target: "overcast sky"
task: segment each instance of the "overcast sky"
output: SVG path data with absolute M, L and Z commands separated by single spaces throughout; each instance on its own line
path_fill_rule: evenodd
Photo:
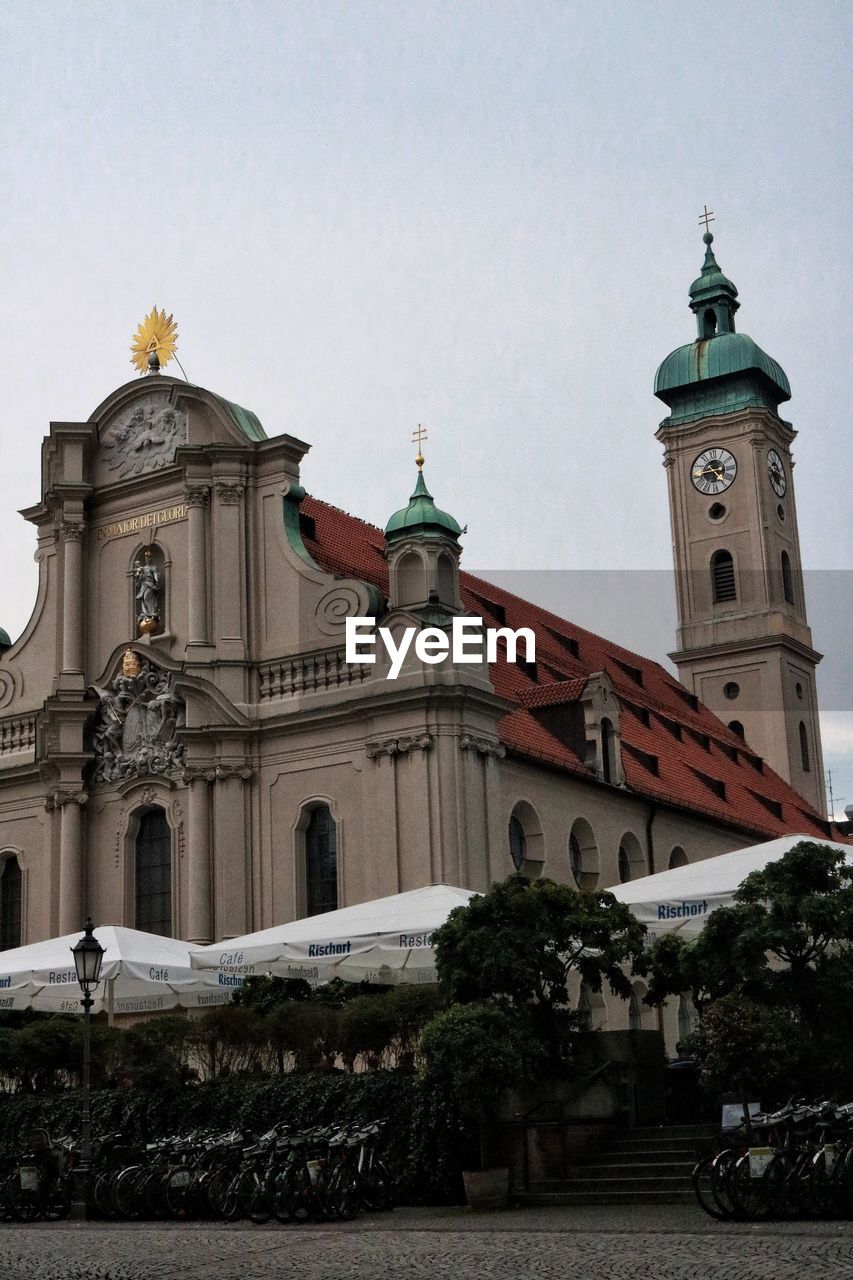
M 33 531 L 15 512 L 39 498 L 40 443 L 51 419 L 80 420 L 132 373 L 127 349 L 135 327 L 154 303 L 175 314 L 187 376 L 257 411 L 269 434 L 289 432 L 313 444 L 302 474 L 309 491 L 380 524 L 407 498 L 414 476 L 410 432 L 419 421 L 428 426 L 427 477 L 438 501 L 466 524 L 465 566 L 483 570 L 667 570 L 672 562 L 665 479 L 654 431 L 666 410 L 651 394 L 655 368 L 670 350 L 695 336 L 686 293 L 703 260 L 699 215 L 705 202 L 714 210 L 717 259 L 741 292 L 738 324 L 785 367 L 794 392 L 783 412 L 798 429 L 796 487 L 805 568 L 835 571 L 812 629 L 827 658 L 820 671 L 825 755 L 840 793 L 853 802 L 853 725 L 849 680 L 853 594 L 849 439 L 850 3 L 544 2 L 384 0 L 175 0 L 157 5 L 8 0 L 0 8 L 2 253 L 0 526 L 4 549 L 0 623 L 16 636 L 34 602 Z M 578 600 L 569 575 L 542 588 L 550 606 L 561 581 L 567 615 L 662 660 L 675 639 L 664 608 Z

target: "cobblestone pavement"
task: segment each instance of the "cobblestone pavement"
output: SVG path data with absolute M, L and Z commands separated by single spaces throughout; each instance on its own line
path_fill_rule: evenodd
M 459 1280 L 462 1275 L 501 1280 L 705 1280 L 853 1280 L 853 1225 L 834 1223 L 718 1224 L 691 1206 L 612 1208 L 604 1207 L 525 1209 L 477 1216 L 462 1210 L 405 1210 L 336 1226 L 284 1227 L 65 1223 L 33 1226 L 0 1225 L 0 1277 L 4 1280 L 427 1280 Z

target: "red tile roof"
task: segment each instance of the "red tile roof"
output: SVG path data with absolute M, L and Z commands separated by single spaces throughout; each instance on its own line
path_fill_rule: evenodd
M 489 620 L 490 605 L 510 628 L 529 627 L 536 633 L 536 674 L 499 657 L 489 670 L 497 694 L 519 705 L 499 723 L 500 738 L 509 752 L 594 782 L 598 779 L 571 747 L 542 724 L 531 709 L 577 701 L 590 674 L 606 671 L 619 697 L 622 759 L 628 787 L 641 795 L 766 838 L 794 832 L 839 840 L 844 838 L 663 667 L 473 575 L 461 573 L 461 590 L 465 607 Z M 309 496 L 300 509 L 313 519 L 315 537 L 304 536 L 306 547 L 322 567 L 335 574 L 367 580 L 388 595 L 388 573 L 382 530 Z

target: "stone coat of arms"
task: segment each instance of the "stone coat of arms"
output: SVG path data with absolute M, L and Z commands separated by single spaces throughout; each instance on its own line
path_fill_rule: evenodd
M 187 441 L 187 416 L 159 396 L 151 396 L 136 403 L 113 423 L 103 437 L 102 445 L 108 468 L 117 472 L 122 479 L 169 465 L 174 461 L 176 449 Z
M 93 731 L 93 742 L 96 762 L 93 781 L 115 781 L 151 774 L 162 774 L 180 765 L 183 757 L 183 746 L 176 734 L 185 722 L 185 707 L 182 699 L 176 694 L 172 675 L 139 658 L 131 649 L 124 654 L 120 672 L 107 687 L 94 686 L 100 703 Z

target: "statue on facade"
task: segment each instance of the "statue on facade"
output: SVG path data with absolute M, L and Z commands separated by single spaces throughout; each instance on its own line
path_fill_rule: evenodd
M 142 561 L 135 566 L 134 576 L 137 587 L 136 598 L 138 603 L 137 614 L 137 625 L 140 633 L 154 632 L 160 625 L 160 594 L 162 586 L 162 573 L 153 560 L 153 553 L 151 547 L 145 547 L 142 556 Z
M 93 732 L 93 742 L 96 761 L 93 781 L 111 782 L 151 774 L 162 774 L 181 765 L 184 748 L 177 735 L 185 720 L 184 702 L 175 691 L 172 673 L 161 670 L 129 649 L 124 654 L 120 671 L 107 687 L 94 686 L 100 704 Z

